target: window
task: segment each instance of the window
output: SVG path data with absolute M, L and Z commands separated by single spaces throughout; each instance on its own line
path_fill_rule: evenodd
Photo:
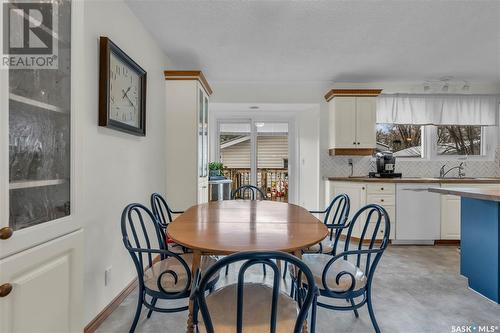
M 482 139 L 482 126 L 437 126 L 437 155 L 481 155 L 482 153 L 481 145 Z
M 376 151 L 392 151 L 396 157 L 422 157 L 422 126 L 416 125 L 383 124 L 377 124 L 376 133 Z

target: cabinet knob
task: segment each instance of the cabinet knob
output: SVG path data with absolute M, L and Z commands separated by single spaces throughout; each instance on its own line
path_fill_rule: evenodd
M 354 146 L 356 143 L 357 142 L 353 142 Z
M 0 285 L 0 297 L 5 297 L 10 294 L 10 293 L 12 290 L 12 285 L 10 283 L 6 283 L 2 285 Z
M 384 189 L 382 186 L 381 190 L 383 191 Z
M 381 202 L 384 202 L 384 199 L 381 199 Z
M 365 187 L 362 187 L 362 190 L 365 190 Z
M 9 227 L 4 227 L 0 229 L 0 239 L 4 240 L 8 239 L 12 236 L 13 232 L 13 229 Z

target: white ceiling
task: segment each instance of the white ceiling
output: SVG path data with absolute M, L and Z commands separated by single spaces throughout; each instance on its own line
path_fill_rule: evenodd
M 443 76 L 452 76 L 456 79 L 487 83 L 500 82 L 500 1 L 467 0 L 399 1 L 216 1 L 151 1 L 127 0 L 128 5 L 158 41 L 177 69 L 202 69 L 210 81 L 322 81 L 345 82 L 384 82 L 436 80 Z

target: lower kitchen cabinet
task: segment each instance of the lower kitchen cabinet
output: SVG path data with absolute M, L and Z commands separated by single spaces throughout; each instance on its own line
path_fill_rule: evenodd
M 441 195 L 441 239 L 446 240 L 460 240 L 460 230 L 461 202 L 460 197 L 451 195 Z M 500 184 L 460 184 L 459 187 L 487 189 L 495 189 L 500 187 Z M 457 184 L 440 184 L 444 188 L 457 187 Z
M 61 333 L 80 332 L 84 329 L 82 324 L 83 300 L 82 288 L 83 284 L 83 231 L 79 230 L 0 260 L 0 284 L 5 286 L 7 284 L 12 287 L 10 293 L 0 298 L 0 332 L 11 333 L 42 332 Z
M 371 203 L 378 204 L 384 207 L 388 213 L 391 224 L 390 239 L 394 239 L 396 226 L 395 219 L 395 188 L 394 184 L 383 183 L 371 184 L 352 182 L 327 182 L 326 205 L 328 205 L 333 198 L 338 195 L 344 193 L 348 195 L 350 199 L 350 210 L 349 219 L 351 219 L 358 210 L 364 206 Z M 362 223 L 358 223 L 353 230 L 352 237 L 360 237 Z M 385 231 L 383 225 L 379 230 L 379 236 L 376 237 L 381 239 Z M 373 228 L 375 224 L 373 221 L 368 228 Z

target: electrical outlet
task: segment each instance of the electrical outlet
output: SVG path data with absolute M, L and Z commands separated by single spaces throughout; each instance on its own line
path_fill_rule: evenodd
M 112 266 L 108 267 L 105 271 L 105 273 L 104 280 L 105 286 L 108 286 L 111 280 L 111 272 Z

